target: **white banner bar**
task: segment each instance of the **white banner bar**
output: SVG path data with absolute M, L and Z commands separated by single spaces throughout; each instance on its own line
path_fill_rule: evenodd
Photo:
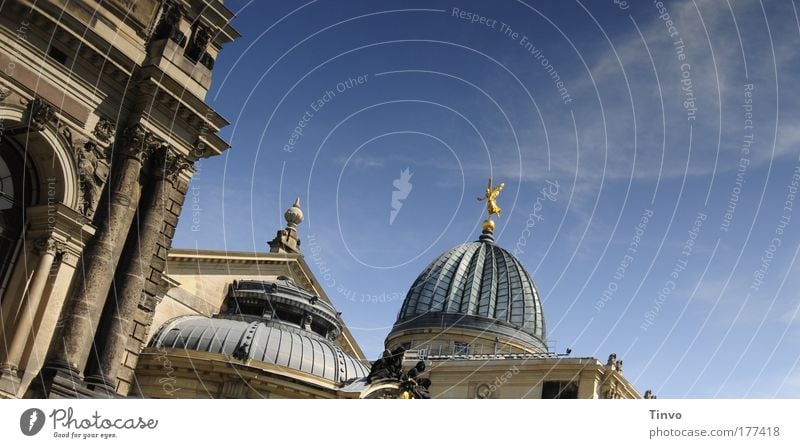
M 596 443 L 600 446 L 645 446 L 800 447 L 800 400 L 659 400 L 421 400 L 174 400 L 13 400 L 0 402 L 0 431 L 5 446 L 129 446 L 134 447 L 200 444 L 204 447 L 289 446 L 373 447 L 379 445 L 399 446 L 447 442 L 451 446 L 532 446 L 547 443 L 570 446 L 580 443 Z

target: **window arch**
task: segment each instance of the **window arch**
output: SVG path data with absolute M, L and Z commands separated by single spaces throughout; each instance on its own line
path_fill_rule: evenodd
M 8 282 L 8 278 L 19 248 L 20 236 L 23 231 L 25 207 L 31 202 L 31 175 L 26 175 L 26 167 L 21 156 L 15 148 L 6 141 L 0 141 L 0 301 L 4 293 Z

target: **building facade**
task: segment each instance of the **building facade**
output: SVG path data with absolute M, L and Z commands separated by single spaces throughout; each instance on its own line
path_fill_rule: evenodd
M 0 395 L 7 397 L 93 396 L 99 394 L 128 395 L 144 339 L 165 286 L 162 275 L 195 161 L 221 153 L 229 146 L 215 134 L 228 123 L 203 101 L 211 83 L 211 69 L 222 46 L 239 36 L 228 24 L 233 14 L 219 1 L 138 0 L 22 1 L 4 1 L 0 27 L 0 174 L 3 180 L 0 195 L 0 305 L 3 331 L 0 335 Z

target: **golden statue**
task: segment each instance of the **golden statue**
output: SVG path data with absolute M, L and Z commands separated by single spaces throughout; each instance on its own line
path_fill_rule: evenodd
M 487 210 L 489 217 L 483 222 L 483 229 L 486 231 L 493 231 L 495 227 L 495 224 L 491 218 L 494 215 L 500 216 L 501 210 L 496 201 L 498 196 L 504 187 L 504 183 L 501 183 L 495 187 L 492 186 L 492 180 L 490 177 L 484 196 L 476 198 L 479 201 L 487 200 Z
M 497 204 L 496 199 L 504 187 L 504 183 L 500 183 L 500 184 L 493 188 L 492 185 L 492 180 L 490 177 L 486 191 L 484 197 L 478 197 L 477 200 L 480 201 L 487 200 L 487 211 L 490 217 L 494 215 L 500 216 L 501 208 Z

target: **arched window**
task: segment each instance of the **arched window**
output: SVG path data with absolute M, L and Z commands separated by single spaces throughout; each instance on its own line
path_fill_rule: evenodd
M 30 176 L 24 176 L 25 168 L 22 159 L 16 150 L 6 142 L 0 142 L 0 300 L 2 300 L 7 284 L 13 262 L 17 257 L 19 238 L 22 232 L 24 211 L 25 207 L 30 200 L 30 191 L 28 187 L 30 180 Z

